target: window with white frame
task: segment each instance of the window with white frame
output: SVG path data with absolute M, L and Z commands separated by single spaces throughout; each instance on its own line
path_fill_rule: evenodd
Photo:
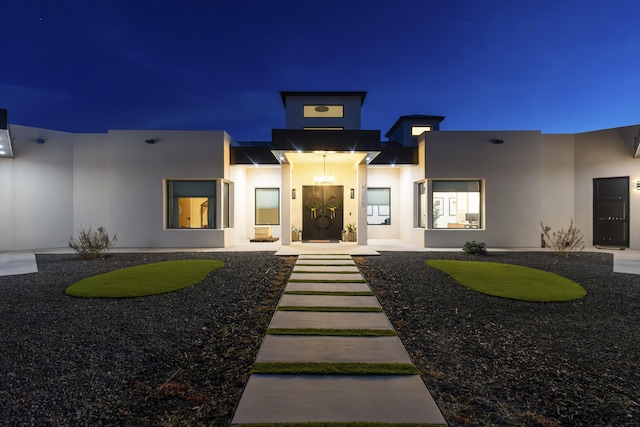
M 432 183 L 432 228 L 437 229 L 474 229 L 481 228 L 482 221 L 481 190 L 482 186 L 480 180 L 434 180 Z
M 367 188 L 367 225 L 390 225 L 390 188 Z
M 255 188 L 255 225 L 280 225 L 280 203 L 279 188 Z
M 167 228 L 194 229 L 206 229 L 215 228 L 216 186 L 217 180 L 168 180 L 166 185 L 167 195 Z

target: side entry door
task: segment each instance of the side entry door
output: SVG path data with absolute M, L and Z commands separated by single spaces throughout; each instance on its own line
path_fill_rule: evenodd
M 614 177 L 612 178 L 597 178 L 593 180 L 593 245 L 598 246 L 629 247 L 629 177 Z

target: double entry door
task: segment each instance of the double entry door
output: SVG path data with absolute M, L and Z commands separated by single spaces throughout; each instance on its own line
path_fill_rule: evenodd
M 341 235 L 343 228 L 343 186 L 303 186 L 303 219 L 302 223 L 303 237 L 305 241 L 337 241 L 341 239 Z

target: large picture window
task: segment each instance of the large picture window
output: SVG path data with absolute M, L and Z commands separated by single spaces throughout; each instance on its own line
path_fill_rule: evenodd
M 280 203 L 279 188 L 256 188 L 255 193 L 255 225 L 279 225 L 280 214 L 279 211 Z
M 167 181 L 168 219 L 168 228 L 194 229 L 215 228 L 216 184 L 216 180 L 176 181 Z
M 481 182 L 478 180 L 471 180 L 467 181 L 459 180 L 437 180 L 433 181 L 432 192 L 432 228 L 439 229 L 474 229 L 481 228 L 482 221 L 481 214 Z
M 390 188 L 367 188 L 367 225 L 390 225 Z

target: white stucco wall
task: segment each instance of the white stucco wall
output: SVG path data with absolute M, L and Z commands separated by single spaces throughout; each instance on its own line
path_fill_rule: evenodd
M 109 207 L 110 231 L 118 235 L 118 247 L 221 247 L 225 245 L 225 231 L 210 229 L 167 229 L 164 180 L 183 179 L 205 179 L 228 178 L 228 168 L 225 164 L 225 145 L 229 145 L 230 137 L 223 131 L 110 131 L 108 135 L 108 154 L 109 170 L 107 188 Z M 155 139 L 155 144 L 146 144 L 145 139 Z
M 542 135 L 542 165 L 541 188 L 541 213 L 540 220 L 554 232 L 562 228 L 566 230 L 574 216 L 575 193 L 574 176 L 574 135 Z
M 631 186 L 640 179 L 640 158 L 633 158 L 632 153 L 634 138 L 638 133 L 639 125 L 621 128 L 584 133 L 575 135 L 575 217 L 576 225 L 581 229 L 586 245 L 593 245 L 593 178 L 619 177 L 629 176 Z M 640 192 L 631 187 L 630 192 L 630 228 L 629 237 L 631 249 L 640 249 Z
M 73 232 L 73 152 L 73 139 L 71 134 L 65 132 L 11 125 L 15 157 L 11 159 L 0 159 L 0 251 L 66 247 Z M 44 144 L 36 143 L 39 138 L 46 140 Z
M 428 179 L 481 179 L 484 186 L 484 229 L 426 229 L 425 234 L 425 246 L 430 247 L 462 247 L 465 242 L 473 240 L 486 243 L 488 248 L 495 247 L 540 247 L 540 239 L 542 162 L 541 132 L 530 131 L 441 132 L 425 134 L 426 147 L 425 152 L 426 159 L 425 174 Z M 503 144 L 491 143 L 496 139 L 504 140 Z

